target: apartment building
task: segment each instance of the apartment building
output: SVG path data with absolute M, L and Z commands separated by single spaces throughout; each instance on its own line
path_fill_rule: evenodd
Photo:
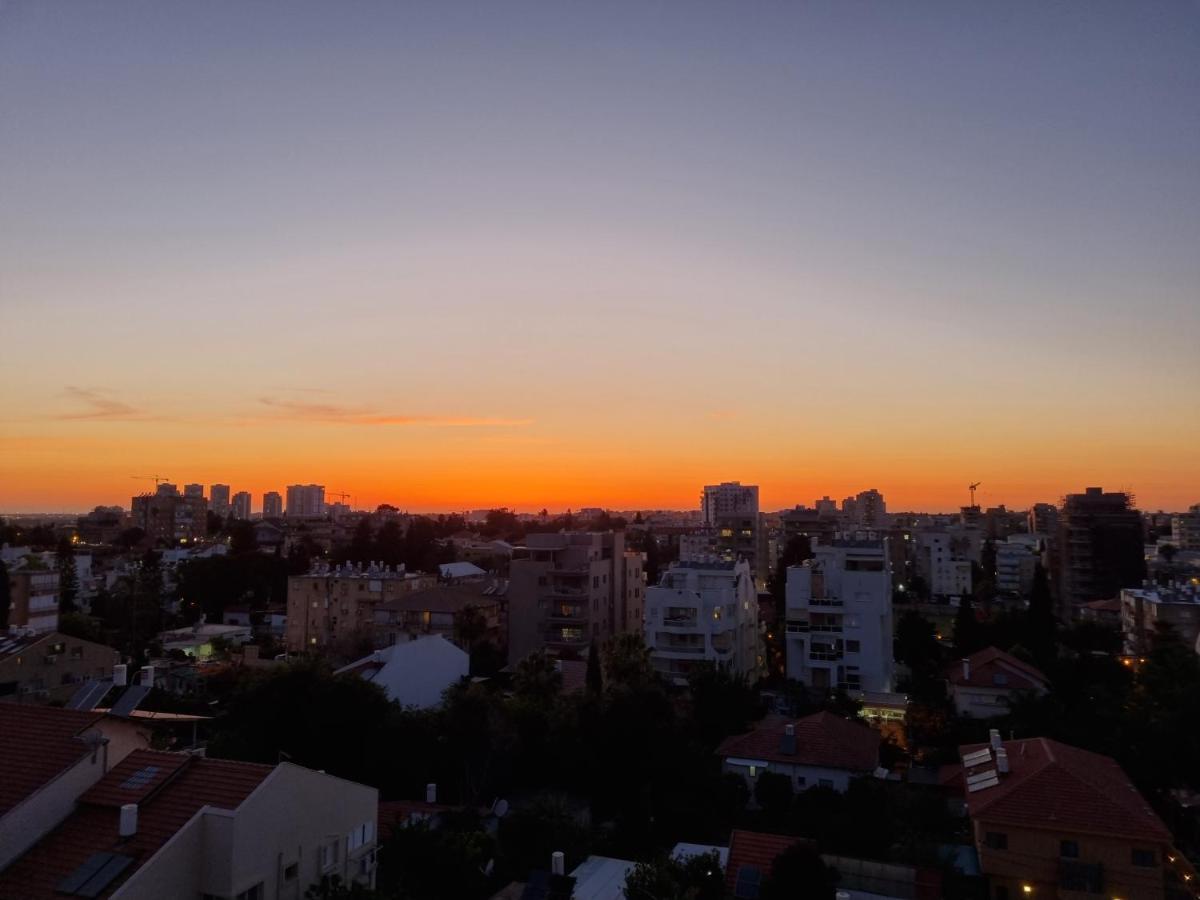
M 142 529 L 150 540 L 170 544 L 193 541 L 207 537 L 207 518 L 208 504 L 202 497 L 180 495 L 174 485 L 161 483 L 153 494 L 144 494 L 131 498 L 131 525 Z
M 1059 616 L 1068 622 L 1078 609 L 1088 602 L 1116 597 L 1123 588 L 1139 586 L 1146 575 L 1144 551 L 1144 528 L 1141 515 L 1134 507 L 1131 496 L 1121 492 L 1105 492 L 1099 487 L 1088 487 L 1084 493 L 1066 496 L 1059 518 L 1057 572 Z
M 371 788 L 284 762 L 274 767 L 137 748 L 79 794 L 65 818 L 0 873 L 0 896 L 53 900 L 71 896 L 133 900 L 184 897 L 260 900 L 270 897 L 298 900 L 323 877 L 336 875 L 349 884 L 374 885 L 378 792 Z
M 659 583 L 647 588 L 645 602 L 645 640 L 656 670 L 668 678 L 683 682 L 698 663 L 705 661 L 729 666 L 733 672 L 746 675 L 753 681 L 761 674 L 763 659 L 759 643 L 758 604 L 753 575 L 747 561 L 709 560 L 677 563 L 661 575 Z
M 917 574 L 926 582 L 931 601 L 944 603 L 972 593 L 972 573 L 969 549 L 963 536 L 946 531 L 934 531 L 920 531 L 916 533 L 917 550 L 915 563 Z
M 320 517 L 326 514 L 325 491 L 324 486 L 315 484 L 301 485 L 287 485 L 286 492 L 286 513 L 289 518 L 304 517 Z
M 1172 535 L 1171 542 L 1180 550 L 1191 552 L 1200 551 L 1200 504 L 1193 504 L 1186 514 L 1173 516 L 1171 520 Z
M 996 591 L 999 595 L 1020 598 L 1028 597 L 1031 590 L 1036 566 L 1040 559 L 1042 538 L 1036 535 L 1022 534 L 1009 536 L 1007 540 L 994 543 L 996 565 L 995 582 Z
M 234 518 L 240 520 L 249 520 L 251 514 L 252 496 L 249 492 L 243 491 L 239 491 L 233 495 L 231 502 L 231 513 Z
M 1001 743 L 999 733 L 993 729 L 991 743 L 960 747 L 965 798 L 981 869 L 988 878 L 993 900 L 1016 900 L 1027 897 L 1067 897 L 1164 898 L 1175 884 L 1166 863 L 1176 855 L 1171 844 L 1171 834 L 1114 760 L 1042 737 Z
M 525 548 L 518 548 L 510 565 L 507 593 L 509 660 L 513 663 L 542 648 L 553 654 L 584 654 L 593 640 L 601 644 L 616 633 L 641 630 L 644 583 L 641 554 L 625 551 L 625 532 L 564 532 L 527 535 Z
M 262 504 L 262 514 L 264 519 L 277 519 L 283 517 L 283 499 L 280 493 L 273 491 L 263 493 Z
M 0 636 L 0 701 L 14 701 L 20 703 L 64 703 L 70 699 L 80 684 L 92 678 L 105 678 L 120 661 L 119 652 L 109 646 L 53 632 L 42 634 L 12 633 Z
M 815 688 L 891 692 L 893 683 L 893 642 L 892 579 L 889 565 L 887 539 L 871 531 L 840 535 L 827 545 L 817 546 L 814 559 L 788 569 L 786 588 L 786 651 L 788 676 Z
M 1056 536 L 1058 529 L 1058 508 L 1052 504 L 1046 503 L 1036 503 L 1029 509 L 1027 517 L 1027 528 L 1029 533 L 1047 537 Z
M 801 505 L 782 513 L 780 517 L 781 533 L 781 550 L 794 538 L 803 537 L 808 539 L 811 545 L 830 542 L 839 530 L 838 518 L 836 508 L 830 510 L 829 506 L 834 504 L 832 500 L 826 506 L 812 508 Z
M 702 526 L 712 534 L 716 552 L 727 560 L 745 559 L 750 565 L 754 577 L 759 584 L 767 578 L 766 537 L 760 519 L 758 485 L 745 485 L 736 481 L 704 486 L 700 500 Z
M 1184 644 L 1200 653 L 1200 585 L 1173 583 L 1167 586 L 1158 586 L 1145 582 L 1142 587 L 1123 589 L 1120 593 L 1120 621 L 1124 644 L 1124 654 L 1131 656 L 1143 656 L 1152 649 L 1159 626 L 1169 626 Z
M 24 632 L 43 634 L 55 631 L 58 626 L 59 607 L 58 602 L 59 574 L 35 556 L 27 556 L 22 560 L 9 566 L 8 573 L 10 604 L 8 619 L 9 626 Z
M 210 497 L 209 501 L 211 510 L 215 513 L 223 518 L 228 516 L 230 509 L 230 486 L 226 484 L 213 484 L 210 488 Z
M 436 575 L 407 572 L 403 566 L 391 567 L 375 563 L 332 566 L 319 562 L 308 574 L 288 578 L 287 624 L 285 641 L 289 652 L 324 651 L 349 652 L 361 645 L 370 646 L 373 642 L 375 610 L 379 605 L 417 590 L 430 589 L 438 583 Z

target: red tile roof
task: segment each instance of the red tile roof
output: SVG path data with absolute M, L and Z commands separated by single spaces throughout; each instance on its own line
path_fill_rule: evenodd
M 970 677 L 964 679 L 963 666 L 961 661 L 947 668 L 947 678 L 951 684 L 958 686 L 1001 688 L 1012 690 L 1046 690 L 1048 678 L 1037 668 L 995 647 L 989 647 L 968 657 Z
M 727 890 L 732 894 L 736 885 L 737 875 L 742 866 L 754 866 L 759 870 L 764 881 L 769 874 L 776 858 L 791 847 L 805 841 L 800 837 L 739 830 L 735 830 L 731 833 L 728 859 L 725 872 Z
M 969 816 L 985 822 L 1054 831 L 1112 835 L 1127 839 L 1170 841 L 1171 834 L 1113 759 L 1045 738 L 1004 742 L 1011 772 L 999 776 L 1000 784 L 965 794 Z M 987 744 L 960 747 L 962 754 L 984 749 Z M 967 774 L 995 766 L 990 762 L 972 769 Z
M 74 765 L 91 750 L 78 736 L 103 718 L 96 713 L 12 703 L 0 703 L 0 816 L 5 814 L 32 794 Z
M 191 819 L 204 805 L 233 810 L 272 772 L 273 766 L 193 757 L 188 755 L 136 749 L 83 796 L 72 815 L 0 874 L 0 898 L 28 900 L 62 900 L 55 887 L 95 853 L 110 852 L 133 857 L 134 863 L 100 896 L 107 896 L 125 881 Z M 124 842 L 118 835 L 119 802 L 139 802 L 137 834 Z M 146 788 L 134 789 L 122 787 L 134 773 L 151 767 L 159 769 Z M 136 799 L 124 799 L 131 792 Z
M 843 718 L 827 712 L 820 712 L 791 722 L 795 727 L 795 753 L 784 753 L 782 745 L 788 720 L 774 716 L 764 719 L 749 733 L 726 738 L 716 750 L 721 757 L 737 757 L 798 765 L 828 768 L 861 773 L 871 772 L 878 766 L 880 735 L 862 722 Z

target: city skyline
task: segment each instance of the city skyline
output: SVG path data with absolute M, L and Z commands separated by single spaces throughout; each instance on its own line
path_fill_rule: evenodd
M 0 378 L 0 511 L 74 511 L 129 500 L 132 474 L 166 472 L 179 482 L 221 480 L 253 494 L 316 478 L 369 504 L 390 501 L 429 511 L 470 506 L 692 508 L 698 485 L 728 478 L 761 485 L 764 509 L 877 486 L 897 508 L 957 509 L 971 481 L 983 481 L 982 502 L 1022 507 L 1094 485 L 1134 491 L 1142 508 L 1184 509 L 1200 497 L 1200 419 L 1197 413 L 1200 258 L 1200 53 L 1200 12 L 1187 4 L 1011 4 L 989 7 L 816 4 L 737 9 L 716 4 L 566 8 L 524 2 L 480 9 L 365 3 L 351 11 L 301 3 L 209 8 L 179 2 L 72 7 L 16 2 L 0 9 L 0 236 Z

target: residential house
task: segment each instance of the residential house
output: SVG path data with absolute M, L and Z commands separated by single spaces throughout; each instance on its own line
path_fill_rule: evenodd
M 1026 897 L 1082 897 L 1087 895 L 1136 899 L 1163 898 L 1176 883 L 1167 862 L 1176 855 L 1169 831 L 1113 759 L 1042 737 L 1004 742 L 993 729 L 991 743 L 960 747 L 966 805 L 982 871 L 990 880 L 994 900 L 1015 900 Z
M 388 697 L 403 706 L 434 707 L 441 704 L 443 691 L 469 675 L 470 656 L 441 635 L 430 635 L 383 648 L 336 671 L 335 674 L 354 673 L 384 689 Z
M 723 771 L 743 776 L 752 790 L 759 774 L 767 771 L 787 775 L 797 791 L 819 786 L 845 792 L 854 778 L 875 774 L 879 767 L 880 734 L 862 722 L 843 718 L 824 711 L 796 720 L 770 716 L 759 722 L 751 732 L 726 738 L 716 751 L 722 762 Z
M 149 744 L 148 732 L 131 722 L 95 712 L 0 704 L 0 872 L 52 829 L 71 811 L 77 798 L 130 753 Z M 0 885 L 0 897 L 13 896 Z
M 345 881 L 374 885 L 377 790 L 287 763 L 271 766 L 136 749 L 81 795 L 64 820 L 0 873 L 0 896 L 37 900 L 61 900 L 64 896 L 97 897 L 131 900 L 192 897 L 262 900 L 267 897 L 298 900 L 325 875 L 338 875 Z
M 482 617 L 484 629 L 479 637 L 501 648 L 505 645 L 505 604 L 506 582 L 494 580 L 487 581 L 475 580 L 441 584 L 408 593 L 377 605 L 374 609 L 373 640 L 375 647 L 387 647 L 431 634 L 440 635 L 452 641 L 458 641 L 457 626 L 465 609 L 472 608 Z
M 55 631 L 45 634 L 26 635 L 19 633 L 0 636 L 0 700 L 40 703 L 65 702 L 70 699 L 79 685 L 90 678 L 105 678 L 120 661 L 120 654 L 114 649 L 105 645 L 65 635 Z
M 958 715 L 979 718 L 990 718 L 1007 714 L 1014 699 L 1023 693 L 1041 697 L 1049 691 L 1048 678 L 1034 666 L 994 647 L 988 647 L 949 667 L 946 673 L 949 694 Z

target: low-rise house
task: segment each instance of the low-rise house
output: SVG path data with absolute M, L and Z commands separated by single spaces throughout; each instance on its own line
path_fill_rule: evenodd
M 70 896 L 157 900 L 182 896 L 258 900 L 269 897 L 299 898 L 326 874 L 370 886 L 374 884 L 377 790 L 284 762 L 276 767 L 136 749 L 80 796 L 77 804 L 61 823 L 0 873 L 0 896 L 52 900 Z
M 338 670 L 335 674 L 353 673 L 383 688 L 390 699 L 404 706 L 427 708 L 440 705 L 445 690 L 469 674 L 470 658 L 468 654 L 440 635 L 433 635 L 415 640 L 402 642 L 379 650 Z
M 819 786 L 845 792 L 852 779 L 877 773 L 879 766 L 880 735 L 861 721 L 846 719 L 827 712 L 820 712 L 797 720 L 771 716 L 763 720 L 750 732 L 726 738 L 715 752 L 721 757 L 723 771 L 743 775 L 752 791 L 756 779 L 764 772 L 780 773 L 788 777 L 797 791 Z
M 994 647 L 989 647 L 963 659 L 960 663 L 949 667 L 946 673 L 948 689 L 958 715 L 979 718 L 991 718 L 1007 714 L 1013 701 L 1021 694 L 1044 695 L 1048 692 L 1048 679 L 1038 668 Z
M 505 582 L 476 580 L 436 585 L 423 590 L 415 591 L 380 604 L 374 609 L 374 644 L 378 647 L 386 647 L 428 635 L 440 635 L 452 641 L 458 640 L 457 630 L 460 618 L 468 608 L 475 610 L 482 619 L 482 631 L 473 640 L 485 639 L 501 648 L 504 644 L 504 610 Z
M 79 685 L 90 678 L 105 678 L 121 660 L 118 651 L 105 645 L 65 635 L 55 631 L 45 634 L 0 636 L 0 701 L 31 703 L 67 702 Z
M 483 569 L 469 561 L 460 561 L 439 565 L 439 577 L 444 581 L 455 583 L 465 581 L 474 581 L 486 578 L 488 573 Z
M 97 713 L 48 707 L 28 707 L 0 703 L 0 872 L 69 814 L 79 796 L 134 750 L 148 746 L 148 732 L 131 722 Z M 0 889 L 0 896 L 13 896 Z
M 1113 759 L 1042 737 L 1001 743 L 999 733 L 993 730 L 991 743 L 960 747 L 965 801 L 982 870 L 991 882 L 993 898 L 1102 896 L 1124 898 L 1164 898 L 1173 882 L 1166 862 L 1175 855 L 1169 831 Z
M 186 628 L 163 632 L 159 634 L 158 638 L 162 645 L 164 652 L 168 653 L 173 650 L 178 650 L 191 657 L 204 658 L 212 655 L 214 639 L 233 645 L 239 645 L 252 641 L 253 633 L 250 625 L 233 625 L 207 624 L 202 619 L 196 625 Z

